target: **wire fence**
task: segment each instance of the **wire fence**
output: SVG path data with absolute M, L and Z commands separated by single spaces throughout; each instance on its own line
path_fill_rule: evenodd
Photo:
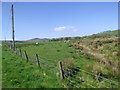
M 70 83 L 67 84 L 69 85 L 76 88 L 76 87 L 83 88 L 83 87 L 88 88 L 118 88 L 119 83 L 116 81 L 111 80 L 101 76 L 97 75 L 94 74 L 86 71 L 77 67 L 76 68 L 74 67 L 69 66 L 65 67 L 67 66 L 62 66 L 63 68 L 63 75 L 64 75 L 66 80 Z
M 55 60 L 44 58 L 46 57 L 43 57 L 36 53 L 35 55 L 30 54 L 30 55 L 27 53 L 28 52 L 19 48 L 15 48 L 15 53 L 23 58 L 28 62 L 30 62 L 35 65 L 39 66 L 41 69 L 51 73 L 57 73 L 58 69 L 60 72 L 59 71 L 59 76 L 61 76 L 66 82 L 65 84 L 70 88 L 118 88 L 119 83 L 117 81 L 111 80 L 102 76 L 98 75 L 92 73 L 82 69 L 79 67 L 73 67 L 69 65 L 65 66 L 63 63 L 65 62 L 60 62 L 60 67 L 57 66 L 59 65 L 57 65 Z M 12 48 L 11 44 L 6 45 L 12 50 L 14 49 Z
M 51 72 L 55 70 L 53 69 L 56 69 L 55 65 L 54 62 L 53 64 L 54 60 L 51 62 L 49 61 L 52 61 L 42 57 L 36 53 L 35 55 L 30 54 L 25 50 L 19 49 L 17 48 L 15 52 L 16 52 L 16 54 L 20 55 L 20 56 L 33 64 L 40 67 L 40 68 L 44 70 L 51 71 Z
M 56 63 L 55 60 L 44 58 L 46 57 L 42 57 L 38 54 L 37 53 L 33 55 L 33 54 L 27 52 L 29 51 L 23 50 L 20 48 L 15 48 L 15 51 L 14 51 L 12 46 L 10 42 L 7 46 L 18 55 L 21 56 L 21 57 L 35 65 L 36 65 L 43 69 L 49 70 L 50 69 L 51 70 L 57 68 L 56 66 L 58 66 L 54 63 Z M 37 56 L 36 57 L 36 55 L 37 55 Z

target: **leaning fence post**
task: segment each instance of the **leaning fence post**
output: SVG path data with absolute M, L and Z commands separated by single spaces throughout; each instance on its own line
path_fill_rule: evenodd
M 36 59 L 38 63 L 39 68 L 40 66 L 40 64 L 38 54 L 36 54 Z
M 22 57 L 22 52 L 20 48 L 19 51 L 19 52 Z
M 26 59 L 27 59 L 27 63 L 29 59 L 28 58 L 27 52 L 25 51 L 24 51 Z
M 65 77 L 64 76 L 64 72 L 63 68 L 62 63 L 60 60 L 59 62 L 60 74 L 60 76 L 63 80 Z

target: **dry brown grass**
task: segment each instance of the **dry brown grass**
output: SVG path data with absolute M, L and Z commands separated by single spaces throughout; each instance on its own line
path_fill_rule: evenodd
M 99 62 L 109 65 L 116 67 L 114 63 L 114 59 L 117 59 L 113 57 L 117 57 L 118 54 L 117 54 L 115 50 L 113 54 L 113 50 L 112 53 L 110 50 L 110 48 L 113 46 L 104 45 L 105 42 L 111 42 L 115 44 L 113 45 L 117 45 L 118 41 L 118 38 L 120 37 L 113 37 L 111 38 L 107 38 L 95 40 L 84 40 L 80 42 L 78 41 L 74 43 L 71 44 L 76 47 L 78 47 L 76 48 L 83 50 L 80 52 L 86 53 L 86 54 L 94 56 L 95 58 L 99 60 Z M 104 49 L 108 49 L 109 50 L 108 54 L 107 52 L 106 54 L 101 53 L 102 49 L 103 51 Z M 103 44 L 102 46 L 100 45 Z M 110 53 L 111 52 L 110 54 L 109 51 Z
M 103 66 L 98 63 L 97 63 L 93 65 L 86 65 L 86 68 L 90 70 L 96 75 L 100 76 L 102 73 Z
M 119 77 L 119 73 L 118 68 L 113 67 L 104 65 L 99 63 L 97 63 L 93 65 L 86 65 L 86 68 L 91 70 L 94 74 L 98 76 L 105 75 L 109 75 L 109 76 L 118 78 Z
M 63 62 L 64 69 L 65 68 L 75 67 L 74 66 L 73 60 L 68 58 L 69 59 L 64 59 Z
M 94 66 L 93 64 L 92 71 L 92 72 L 99 76 L 100 75 L 102 74 L 102 68 L 100 64 L 95 64 Z

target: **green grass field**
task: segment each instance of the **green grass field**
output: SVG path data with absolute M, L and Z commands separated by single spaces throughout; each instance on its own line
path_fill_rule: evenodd
M 59 42 L 39 42 L 39 45 L 37 45 L 34 43 L 33 43 L 30 45 L 23 45 L 26 43 L 16 44 L 17 50 L 18 53 L 20 48 L 21 48 L 22 52 L 22 57 L 14 52 L 10 50 L 6 47 L 3 47 L 3 53 L 2 51 L 3 58 L 2 56 L 3 62 L 3 88 L 59 88 L 68 87 L 74 88 L 76 87 L 70 85 L 74 84 L 65 80 L 61 81 L 59 75 L 58 76 L 59 72 L 58 61 L 71 60 L 73 61 L 74 67 L 81 67 L 79 68 L 86 71 L 92 73 L 92 69 L 91 69 L 87 66 L 93 66 L 93 65 L 98 63 L 98 60 L 97 60 L 93 57 L 80 52 L 79 52 L 77 48 L 73 47 L 70 46 L 69 43 Z M 93 88 L 92 86 L 96 87 L 97 88 L 105 88 L 105 86 L 109 87 L 109 81 L 107 82 L 103 78 L 102 80 L 98 82 L 92 75 L 88 75 L 82 71 L 76 75 L 82 77 L 82 80 L 84 80 L 84 83 L 75 84 L 78 85 L 76 86 L 83 88 Z M 38 67 L 35 55 L 37 53 L 39 56 L 41 69 L 40 67 Z M 29 60 L 28 64 L 27 62 L 24 55 L 24 51 L 25 49 L 28 55 Z M 79 82 L 77 80 L 81 81 L 81 80 L 73 78 L 66 78 L 75 82 Z M 111 79 L 116 81 L 117 83 L 117 80 L 112 77 L 108 77 L 107 79 Z M 116 85 L 112 85 L 112 87 L 117 87 Z
M 47 73 L 38 67 L 28 62 L 27 64 L 26 60 L 17 55 L 6 47 L 3 47 L 3 53 L 2 51 L 3 58 L 2 56 L 3 61 L 2 66 L 2 87 L 5 88 L 61 88 L 63 87 L 59 84 L 55 74 L 54 73 L 52 74 Z
M 51 71 L 54 73 L 58 72 L 59 68 L 55 68 L 58 67 L 58 61 L 71 60 L 73 61 L 74 65 L 74 67 L 81 67 L 79 68 L 88 72 L 91 72 L 92 74 L 92 68 L 91 70 L 90 66 L 99 65 L 99 64 L 98 60 L 93 57 L 77 51 L 78 49 L 74 47 L 72 47 L 68 44 L 70 43 L 58 42 L 39 42 L 39 45 L 35 45 L 35 43 L 32 43 L 32 45 L 28 45 L 28 46 L 18 44 L 17 48 L 21 48 L 22 51 L 26 50 L 27 53 L 30 60 L 37 65 L 36 61 L 35 60 L 35 54 L 37 53 L 39 56 L 41 60 L 41 66 L 43 70 L 47 72 L 50 71 L 51 74 Z M 92 87 L 88 85 L 86 86 L 86 85 L 87 83 L 92 84 L 94 84 L 92 85 L 99 88 L 100 87 L 105 88 L 105 86 L 108 86 L 109 88 L 109 83 L 104 80 L 103 80 L 99 82 L 98 83 L 95 79 L 94 80 L 92 76 L 88 76 L 84 73 L 82 71 L 82 74 L 78 74 L 78 76 L 80 76 L 84 78 L 87 78 L 88 81 L 85 82 L 86 84 L 78 84 L 78 86 L 83 86 L 85 87 L 92 88 Z M 116 81 L 117 83 L 117 79 L 115 79 L 115 78 L 108 75 L 110 73 L 107 73 L 106 69 L 102 71 L 105 73 L 103 74 L 106 78 L 107 75 L 107 79 L 111 79 Z M 116 85 L 111 86 L 114 87 L 116 87 Z M 88 82 L 91 81 L 95 83 Z M 104 65 L 100 65 L 103 66 L 104 68 Z M 102 85 L 104 86 L 101 86 Z
M 17 42 L 16 45 L 16 52 L 14 52 L 7 47 L 3 45 L 2 52 L 2 83 L 3 83 L 2 87 L 5 88 L 118 88 L 117 81 L 118 83 L 118 78 L 119 78 L 117 69 L 100 62 L 98 59 L 93 56 L 89 54 L 84 53 L 80 47 L 76 45 L 74 46 L 70 45 L 74 42 L 75 43 L 79 40 L 70 40 L 72 41 L 66 43 L 63 41 L 53 41 L 39 42 L 39 44 L 34 44 L 37 42 L 23 42 L 21 43 Z M 92 52 L 96 52 L 104 55 L 106 57 L 105 58 L 109 59 L 114 62 L 117 67 L 118 58 L 117 54 L 118 50 L 118 46 L 117 41 L 109 42 L 105 42 L 101 44 L 100 40 L 97 44 L 96 42 L 92 41 L 92 43 L 88 41 L 89 42 L 83 43 L 84 46 L 89 48 Z M 64 75 L 67 75 L 65 79 L 60 79 L 60 74 L 59 61 L 62 61 L 63 63 Z M 36 59 L 36 54 L 38 54 L 40 63 L 40 68 Z M 79 68 L 79 72 L 73 72 L 72 69 L 75 68 Z M 26 51 L 28 56 L 28 62 L 27 62 L 24 51 Z M 19 53 L 20 48 L 22 52 L 22 56 L 20 56 L 20 51 Z M 104 36 L 109 32 L 103 33 L 101 34 Z M 112 32 L 111 31 L 109 36 L 112 35 Z M 114 33 L 116 36 L 116 31 Z M 92 38 L 95 36 L 91 36 Z M 72 76 L 68 76 L 71 75 L 72 73 Z M 89 39 L 84 39 L 87 40 Z
M 53 65 L 57 65 L 58 61 L 63 61 L 65 59 L 72 59 L 76 67 L 77 66 L 78 66 L 84 69 L 85 69 L 85 66 L 89 64 L 93 64 L 97 62 L 97 60 L 96 60 L 92 57 L 90 57 L 82 53 L 79 53 L 76 51 L 77 49 L 73 47 L 69 47 L 69 43 L 59 42 L 40 42 L 40 45 L 34 45 L 26 46 L 18 45 L 18 47 L 20 47 L 23 52 L 25 49 L 28 55 L 31 60 L 34 60 L 36 52 L 41 58 L 42 59 L 47 62 L 51 62 L 55 64 Z

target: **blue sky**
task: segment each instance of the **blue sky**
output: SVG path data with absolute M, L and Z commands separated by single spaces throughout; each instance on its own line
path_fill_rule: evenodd
M 74 2 L 76 3 L 70 2 L 44 2 L 16 2 L 15 4 L 14 2 L 14 6 L 15 26 L 15 39 L 18 40 L 25 40 L 33 38 L 52 38 L 65 37 L 84 36 L 93 34 L 109 30 L 113 30 L 118 29 L 118 3 L 116 2 Z M 2 39 L 12 39 L 11 21 L 10 12 L 11 5 L 12 3 L 7 2 L 3 2 L 2 5 Z

